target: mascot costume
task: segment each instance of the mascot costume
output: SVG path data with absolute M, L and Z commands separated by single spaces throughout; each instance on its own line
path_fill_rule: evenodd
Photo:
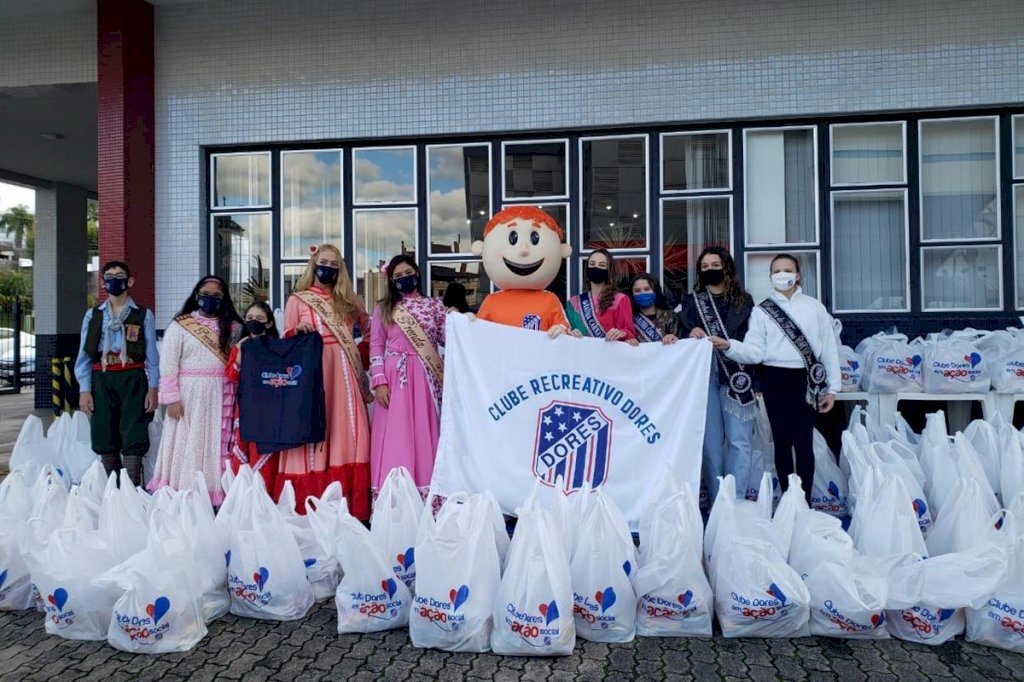
M 483 266 L 488 276 L 500 290 L 485 299 L 476 316 L 481 319 L 511 326 L 547 332 L 549 336 L 556 337 L 569 331 L 569 325 L 561 302 L 555 294 L 545 290 L 558 274 L 562 261 L 571 254 L 571 246 L 564 242 L 564 232 L 553 217 L 535 206 L 513 206 L 500 211 L 485 225 L 484 240 L 473 242 L 472 253 L 482 257 Z

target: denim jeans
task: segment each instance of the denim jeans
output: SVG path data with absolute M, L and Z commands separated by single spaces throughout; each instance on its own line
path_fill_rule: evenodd
M 727 386 L 719 384 L 718 365 L 713 360 L 709 382 L 702 464 L 702 477 L 707 486 L 712 504 L 717 496 L 719 487 L 718 477 L 731 474 L 736 478 L 736 492 L 739 499 L 744 497 L 750 473 L 754 419 L 742 420 L 722 407 L 727 400 Z

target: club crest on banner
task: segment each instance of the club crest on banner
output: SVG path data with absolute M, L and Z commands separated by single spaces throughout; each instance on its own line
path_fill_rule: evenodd
M 606 481 L 610 470 L 612 421 L 599 407 L 556 400 L 539 410 L 532 465 L 533 473 L 544 485 L 551 487 L 560 486 L 567 495 L 588 485 L 596 488 Z

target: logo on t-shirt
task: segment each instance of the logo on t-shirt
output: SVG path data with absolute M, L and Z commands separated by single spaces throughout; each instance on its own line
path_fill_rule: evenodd
M 535 330 L 540 330 L 541 326 L 541 318 L 539 315 L 530 313 L 523 316 L 523 323 L 522 325 L 524 329 Z
M 297 386 L 297 377 L 302 373 L 302 367 L 299 365 L 294 365 L 286 368 L 284 372 L 277 372 L 265 371 L 260 374 L 262 385 L 278 388 L 293 386 Z

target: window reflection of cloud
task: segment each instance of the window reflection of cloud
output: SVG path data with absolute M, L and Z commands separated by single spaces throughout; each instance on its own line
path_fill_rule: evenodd
M 285 258 L 306 256 L 308 246 L 323 240 L 335 241 L 340 238 L 341 199 L 340 156 L 337 152 L 318 152 L 314 153 L 290 153 L 283 156 L 285 181 L 283 221 Z
M 381 261 L 386 263 L 391 257 L 399 253 L 403 240 L 407 250 L 414 251 L 416 247 L 416 232 L 415 211 L 389 211 L 357 213 L 355 219 L 357 244 L 356 261 L 356 276 L 361 277 L 370 269 L 377 270 Z
M 215 188 L 218 205 L 252 205 L 269 203 L 269 165 L 265 156 L 261 155 L 239 156 L 217 157 L 215 163 Z
M 446 192 L 465 185 L 465 165 L 463 148 L 459 146 L 434 148 L 430 150 L 430 182 L 431 188 Z
M 437 244 L 453 244 L 457 239 L 461 239 L 464 250 L 468 251 L 471 238 L 471 225 L 467 222 L 466 207 L 466 195 L 464 187 L 444 193 L 435 190 L 430 193 L 430 208 L 431 242 Z
M 355 152 L 354 160 L 355 174 L 355 195 L 357 201 L 412 201 L 415 193 L 412 180 L 413 176 L 414 155 L 412 151 L 404 150 L 372 150 Z

